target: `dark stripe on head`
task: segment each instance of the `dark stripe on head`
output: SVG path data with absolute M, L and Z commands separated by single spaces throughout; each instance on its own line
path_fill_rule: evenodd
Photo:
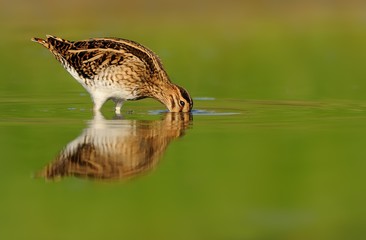
M 178 87 L 179 89 L 182 97 L 190 104 L 190 108 L 194 107 L 193 106 L 193 101 L 187 91 L 183 88 L 179 86 Z
M 173 95 L 170 95 L 171 99 L 171 105 L 172 109 L 174 109 L 176 105 L 175 103 L 175 99 L 174 99 Z

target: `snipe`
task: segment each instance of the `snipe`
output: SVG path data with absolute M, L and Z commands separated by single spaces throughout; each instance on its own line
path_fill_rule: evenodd
M 56 58 L 63 66 L 90 94 L 94 103 L 94 112 L 99 112 L 103 104 L 110 99 L 116 103 L 115 109 L 116 113 L 120 113 L 123 102 L 127 100 L 136 100 L 144 98 L 155 98 L 166 106 L 170 112 L 187 112 L 191 111 L 193 104 L 191 97 L 185 89 L 171 82 L 160 60 L 157 55 L 147 48 L 133 41 L 119 38 L 96 38 L 80 41 L 70 41 L 53 36 L 47 35 L 47 39 L 33 38 L 31 40 L 39 43 L 53 53 Z

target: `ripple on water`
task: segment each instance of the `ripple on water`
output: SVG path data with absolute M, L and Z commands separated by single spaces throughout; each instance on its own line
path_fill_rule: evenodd
M 195 116 L 197 115 L 214 116 L 219 116 L 236 115 L 241 113 L 235 112 L 221 112 L 208 110 L 198 109 L 193 109 L 191 112 L 191 114 Z M 158 115 L 169 112 L 167 111 L 169 110 L 152 110 L 148 112 L 150 113 L 148 114 L 153 115 Z
M 237 115 L 241 113 L 237 112 L 225 112 L 212 110 L 198 109 L 193 109 L 191 112 L 192 115 L 197 116 L 201 115 L 202 116 L 220 116 Z M 194 97 L 193 100 L 196 101 L 214 101 L 217 99 L 213 97 Z M 166 113 L 169 111 L 167 110 L 152 110 L 148 112 L 151 115 L 157 115 L 161 114 Z

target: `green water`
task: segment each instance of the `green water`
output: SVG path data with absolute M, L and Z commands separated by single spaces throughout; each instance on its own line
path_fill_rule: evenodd
M 366 165 L 366 67 L 366 29 L 363 20 L 354 14 L 337 15 L 331 11 L 308 16 L 299 14 L 299 20 L 290 14 L 264 15 L 249 18 L 238 8 L 227 11 L 227 6 L 211 13 L 175 11 L 170 14 L 156 8 L 157 13 L 133 11 L 127 16 L 111 8 L 108 16 L 91 11 L 94 5 L 75 5 L 72 12 L 67 4 L 47 7 L 26 0 L 21 7 L 6 3 L 0 10 L 0 25 L 4 34 L 0 41 L 0 161 L 2 166 L 0 170 L 0 239 L 258 239 L 366 239 L 365 175 Z M 107 103 L 102 110 L 104 118 L 92 116 L 90 97 L 53 58 L 47 50 L 29 41 L 32 36 L 42 37 L 46 34 L 53 34 L 74 40 L 92 37 L 111 36 L 133 39 L 149 47 L 159 54 L 172 80 L 188 89 L 194 99 L 193 115 L 172 115 L 164 113 L 162 104 L 150 99 L 125 103 L 121 117 L 114 116 L 113 103 Z M 80 12 L 90 17 L 81 18 Z
M 91 128 L 92 114 L 87 110 L 91 104 L 58 104 L 44 103 L 32 104 L 19 102 L 2 104 L 1 112 L 5 115 L 0 121 L 2 154 L 2 166 L 1 235 L 17 239 L 47 239 L 51 234 L 53 239 L 108 238 L 145 239 L 267 239 L 279 238 L 298 239 L 329 239 L 365 236 L 364 228 L 365 214 L 365 177 L 366 105 L 323 102 L 255 101 L 217 99 L 204 101 L 196 100 L 197 109 L 188 125 L 169 124 L 157 127 L 156 123 L 165 119 L 165 114 L 157 114 L 149 110 L 159 109 L 148 101 L 130 107 L 134 112 L 124 112 L 124 119 L 113 119 L 113 108 L 105 109 L 106 122 L 101 131 L 96 131 L 92 137 L 103 138 L 111 125 L 121 136 L 130 134 L 130 126 L 140 123 L 150 137 L 149 128 L 159 135 L 154 141 L 167 142 L 167 146 L 152 166 L 133 177 L 98 180 L 92 177 L 70 175 L 47 180 L 35 176 L 52 162 L 63 148 L 81 135 L 85 129 Z M 177 128 L 185 134 L 168 138 Z M 134 149 L 129 140 L 121 137 L 121 142 Z M 30 109 L 24 117 L 23 109 Z

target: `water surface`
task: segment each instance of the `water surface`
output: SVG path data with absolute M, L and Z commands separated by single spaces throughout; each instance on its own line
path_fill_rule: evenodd
M 301 236 L 305 239 L 337 238 L 350 235 L 359 236 L 364 234 L 365 173 L 366 105 L 359 102 L 263 101 L 232 99 L 196 99 L 193 115 L 171 115 L 160 110 L 161 106 L 144 101 L 125 105 L 122 118 L 114 116 L 112 105 L 103 109 L 103 116 L 93 117 L 90 104 L 51 103 L 42 101 L 5 101 L 1 106 L 2 117 L 0 122 L 2 158 L 1 235 L 22 239 L 32 238 L 41 239 L 78 239 L 122 238 L 135 239 L 256 239 Z

